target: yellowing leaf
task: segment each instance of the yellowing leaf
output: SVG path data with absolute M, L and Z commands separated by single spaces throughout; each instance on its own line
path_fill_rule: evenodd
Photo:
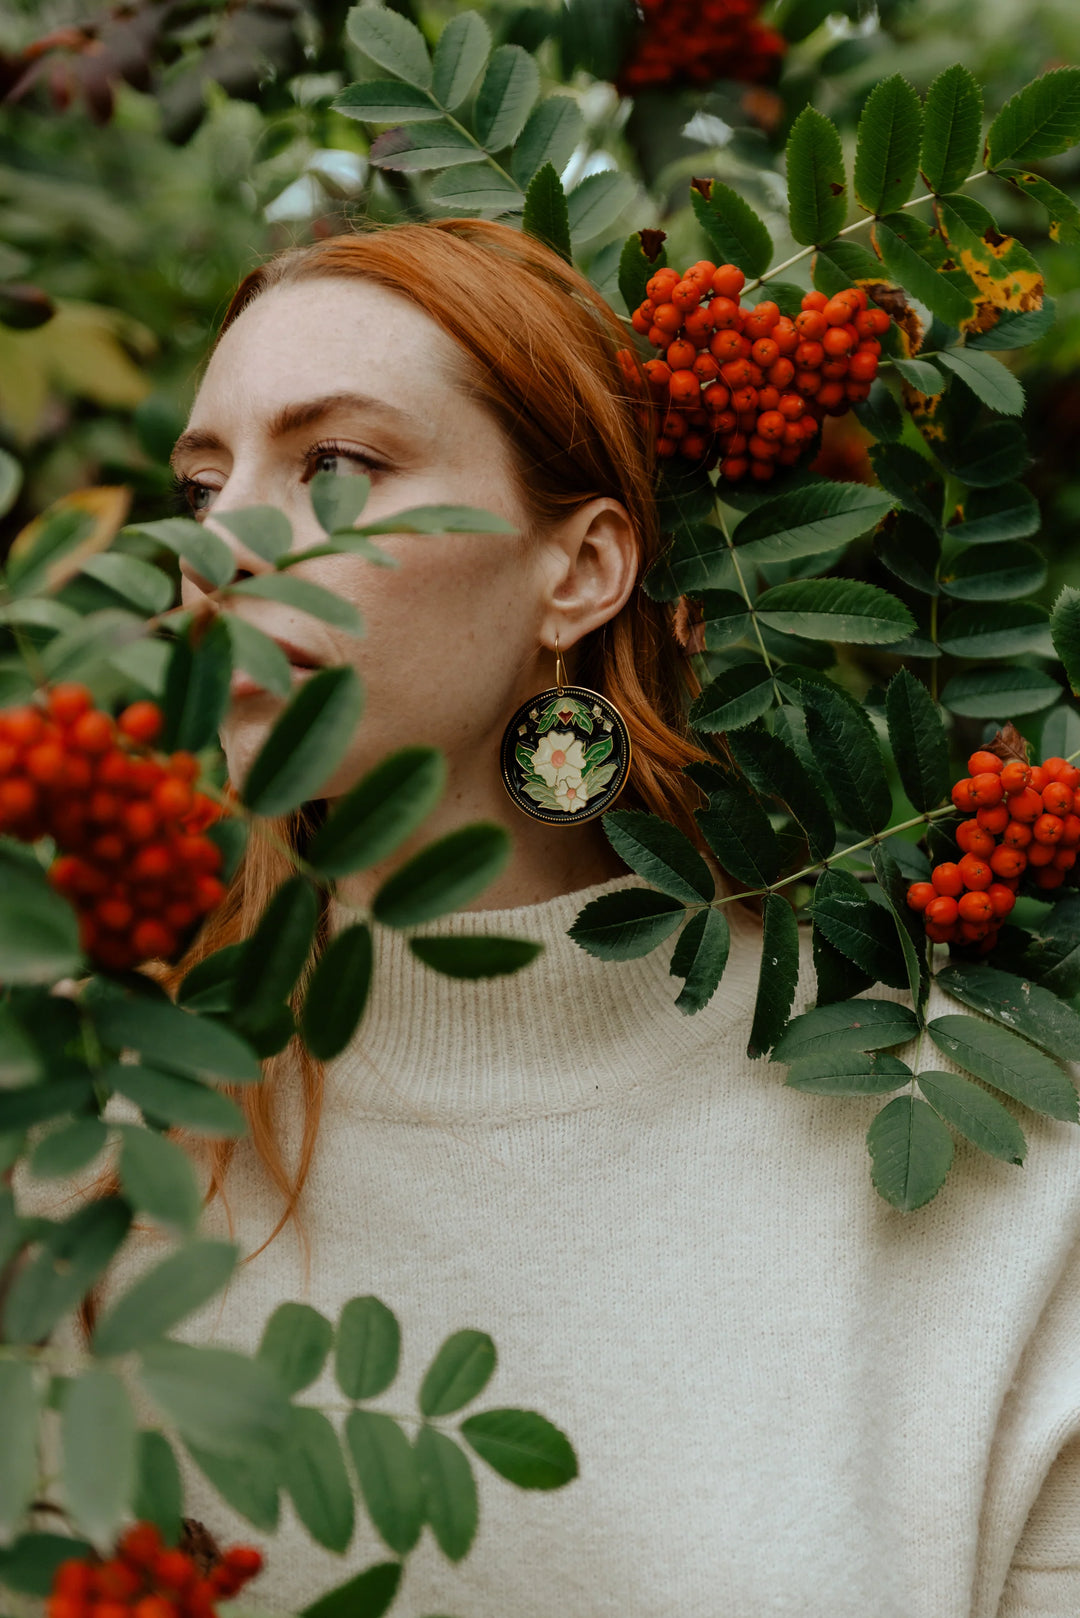
M 45 529 L 59 513 L 75 511 L 93 519 L 93 527 L 72 548 L 64 550 L 47 568 L 40 588 L 46 592 L 54 592 L 80 571 L 88 558 L 108 549 L 126 518 L 131 501 L 131 490 L 125 486 L 95 486 L 73 492 L 60 498 L 23 528 L 12 543 L 9 554 L 13 562 L 24 563 L 28 562 Z
M 986 331 L 994 326 L 1003 310 L 1022 312 L 1041 308 L 1044 289 L 1042 272 L 1030 253 L 1017 240 L 998 231 L 990 215 L 966 198 L 942 199 L 937 205 L 939 224 L 955 264 L 969 275 L 979 292 L 974 315 L 960 325 L 964 331 Z

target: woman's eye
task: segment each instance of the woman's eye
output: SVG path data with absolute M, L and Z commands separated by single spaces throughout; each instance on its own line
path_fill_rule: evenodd
M 311 469 L 313 474 L 322 471 L 348 474 L 370 469 L 373 464 L 370 458 L 354 451 L 328 447 L 323 449 L 317 449 L 312 452 Z M 337 463 L 345 463 L 343 467 Z

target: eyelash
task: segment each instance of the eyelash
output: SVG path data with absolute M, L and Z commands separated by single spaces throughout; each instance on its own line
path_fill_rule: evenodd
M 311 460 L 330 454 L 352 461 L 362 466 L 372 473 L 385 469 L 385 464 L 372 457 L 350 449 L 335 441 L 324 441 L 309 447 L 303 458 L 305 465 Z M 190 495 L 193 490 L 200 489 L 213 493 L 218 491 L 196 479 L 182 473 L 174 473 L 172 489 L 173 514 L 197 517 L 198 513 L 191 504 Z

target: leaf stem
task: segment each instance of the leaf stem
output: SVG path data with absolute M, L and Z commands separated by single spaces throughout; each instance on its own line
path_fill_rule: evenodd
M 760 651 L 773 686 L 777 702 L 782 699 L 775 677 L 774 665 L 764 642 L 752 599 L 747 586 L 733 541 L 724 518 L 720 501 L 718 495 L 714 504 L 717 521 L 729 550 L 741 594 L 749 612 Z

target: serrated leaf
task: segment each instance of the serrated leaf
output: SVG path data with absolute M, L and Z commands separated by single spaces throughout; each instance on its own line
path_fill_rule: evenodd
M 723 911 L 710 907 L 691 917 L 677 939 L 670 962 L 670 976 L 685 978 L 683 987 L 675 1001 L 676 1008 L 685 1013 L 692 1014 L 702 1009 L 709 1001 L 719 985 L 727 962 L 730 946 L 730 929 Z
M 746 787 L 734 781 L 730 784 L 710 789 L 708 806 L 694 811 L 695 818 L 723 868 L 738 881 L 757 887 L 766 887 L 778 877 L 781 860 L 781 846 L 764 807 Z
M 277 1307 L 266 1323 L 257 1351 L 257 1357 L 273 1369 L 287 1392 L 292 1395 L 310 1386 L 321 1373 L 331 1347 L 334 1335 L 332 1323 L 310 1305 L 297 1302 L 286 1302 Z
M 1019 425 L 1011 422 L 995 422 L 982 428 L 955 446 L 942 442 L 936 451 L 946 468 L 972 488 L 992 488 L 1012 480 L 1025 470 L 1030 460 L 1025 437 Z
M 886 711 L 891 748 L 904 789 L 916 810 L 925 811 L 937 807 L 949 788 L 949 759 L 948 742 L 938 707 L 924 685 L 904 668 L 892 678 L 886 693 Z
M 649 888 L 631 888 L 604 895 L 586 905 L 568 930 L 568 935 L 588 953 L 602 959 L 615 960 L 632 958 L 649 953 L 674 931 L 685 914 L 685 907 L 681 902 Z
M 927 93 L 923 115 L 924 119 L 919 168 L 929 188 L 938 193 L 951 191 L 963 184 L 974 167 L 978 157 L 983 105 L 981 88 L 968 68 L 958 63 L 946 69 L 935 78 Z
M 892 799 L 876 734 L 864 710 L 836 690 L 804 681 L 799 685 L 806 715 L 808 739 L 845 822 L 857 831 L 871 835 L 884 829 L 891 817 Z
M 948 326 L 959 328 L 973 315 L 973 301 L 961 288 L 941 274 L 884 219 L 877 219 L 874 224 L 872 232 L 874 242 L 888 273 Z
M 928 995 L 930 983 L 926 935 L 922 924 L 906 902 L 910 879 L 904 875 L 896 859 L 886 844 L 882 842 L 871 848 L 871 862 L 881 892 L 891 912 L 904 960 L 909 989 L 914 1003 L 921 1011 Z
M 1050 620 L 1050 629 L 1055 649 L 1064 667 L 1069 684 L 1074 694 L 1080 691 L 1080 590 L 1066 584 L 1061 591 L 1054 605 Z
M 944 652 L 954 656 L 978 659 L 1013 656 L 1029 652 L 1044 653 L 1048 618 L 1045 609 L 1032 602 L 990 602 L 969 603 L 950 613 L 939 631 L 939 645 Z
M 546 162 L 538 170 L 531 181 L 526 192 L 523 217 L 523 229 L 525 233 L 544 243 L 568 262 L 572 264 L 572 251 L 567 201 L 557 172 L 550 162 Z
M 428 91 L 397 79 L 381 80 L 372 79 L 348 85 L 332 99 L 331 104 L 334 110 L 356 120 L 378 124 L 398 124 L 433 121 L 441 118 L 442 112 Z
M 454 1413 L 478 1396 L 494 1373 L 496 1362 L 495 1345 L 488 1334 L 473 1330 L 461 1330 L 445 1340 L 425 1375 L 419 1392 L 418 1401 L 421 1413 L 429 1419 Z
M 1046 582 L 1047 568 L 1045 559 L 1039 550 L 1029 544 L 1004 542 L 988 544 L 975 550 L 960 553 L 949 563 L 940 580 L 942 590 L 952 598 L 976 601 L 1007 601 L 1034 594 Z M 955 531 L 957 539 L 964 537 L 961 527 Z M 1055 629 L 1051 615 L 1051 635 Z
M 869 212 L 881 215 L 901 206 L 908 200 L 918 171 L 922 126 L 922 109 L 916 92 L 901 75 L 895 74 L 878 82 L 865 103 L 857 129 L 854 181 L 857 198 Z
M 381 1412 L 355 1409 L 346 1418 L 346 1439 L 367 1510 L 375 1527 L 389 1547 L 399 1555 L 405 1556 L 416 1544 L 424 1521 L 424 1491 L 416 1455 L 408 1437 L 392 1417 Z
M 860 997 L 820 1006 L 793 1019 L 772 1051 L 772 1061 L 790 1062 L 851 1051 L 868 1052 L 906 1043 L 918 1036 L 919 1021 L 911 1010 L 902 1004 L 892 1001 Z
M 799 969 L 799 947 L 798 924 L 790 904 L 782 894 L 769 893 L 765 896 L 763 908 L 763 938 L 757 990 L 751 1031 L 746 1051 L 749 1058 L 765 1056 L 781 1036 L 787 1024 L 797 985 Z
M 941 1051 L 966 1070 L 1034 1110 L 1065 1121 L 1078 1121 L 1078 1098 L 1075 1086 L 1055 1061 L 1017 1034 L 965 1015 L 946 1015 L 937 1018 L 928 1025 L 930 1036 Z
M 897 1090 L 912 1079 L 912 1069 L 898 1058 L 882 1053 L 870 1054 L 855 1050 L 828 1053 L 822 1052 L 796 1058 L 792 1061 L 784 1081 L 786 1086 L 809 1094 L 851 1096 L 884 1094 Z M 772 1059 L 777 1060 L 775 1050 Z
M 996 720 L 1000 723 L 1050 707 L 1061 696 L 1061 687 L 1052 677 L 1041 670 L 1020 665 L 1003 668 L 980 669 L 954 676 L 944 688 L 941 698 L 943 706 L 966 717 Z
M 982 402 L 990 408 L 1007 415 L 1021 415 L 1024 408 L 1024 390 L 1018 379 L 992 354 L 963 347 L 942 350 L 935 357 L 938 362 L 960 378 Z
M 885 492 L 865 485 L 821 482 L 769 499 L 741 519 L 732 535 L 740 563 L 761 565 L 823 554 L 860 536 L 879 522 L 894 503 Z
M 767 226 L 741 196 L 730 187 L 715 179 L 711 183 L 708 201 L 697 187 L 691 187 L 691 201 L 696 218 L 722 261 L 736 265 L 750 277 L 759 277 L 765 273 L 772 259 L 773 245 Z
M 125 1353 L 154 1342 L 221 1290 L 231 1275 L 238 1259 L 238 1250 L 232 1243 L 206 1240 L 191 1240 L 141 1276 L 113 1303 L 94 1329 L 92 1352 L 105 1356 Z
M 566 199 L 570 238 L 576 242 L 588 242 L 613 225 L 630 201 L 634 193 L 634 183 L 630 175 L 611 169 L 590 175 L 575 186 Z
M 945 390 L 947 381 L 938 368 L 927 359 L 906 359 L 895 355 L 890 362 L 904 382 L 928 397 L 935 397 Z
M 842 642 L 853 641 L 862 644 L 890 644 L 915 631 L 917 624 L 908 609 L 891 594 L 874 585 L 843 579 L 809 579 L 775 586 L 757 598 L 754 610 L 759 620 L 780 631 Z
M 772 677 L 764 664 L 754 662 L 738 665 L 725 671 L 707 684 L 691 704 L 688 719 L 692 728 L 707 733 L 732 731 L 751 723 L 762 715 L 773 705 L 775 694 Z
M 1043 293 L 1040 306 L 1028 310 L 1002 309 L 994 325 L 983 331 L 967 331 L 966 347 L 975 350 L 985 349 L 996 353 L 1025 347 L 1037 341 L 1053 329 L 1056 319 L 1056 302 L 1047 294 Z
M 1027 1143 L 1022 1130 L 1004 1105 L 971 1080 L 943 1071 L 928 1071 L 918 1074 L 918 1082 L 928 1102 L 944 1120 L 982 1150 L 999 1159 L 1019 1165 L 1023 1163 Z
M 634 810 L 615 810 L 602 817 L 603 828 L 612 846 L 629 867 L 659 890 L 685 903 L 693 904 L 711 900 L 715 893 L 715 885 L 708 867 L 698 851 L 678 828 L 654 815 Z
M 987 167 L 994 168 L 1006 160 L 1022 163 L 1036 162 L 1065 151 L 1080 141 L 1080 67 L 1063 67 L 1048 72 L 1023 88 L 1006 103 L 991 124 L 986 140 Z
M 128 1507 L 135 1482 L 135 1417 L 129 1396 L 120 1378 L 108 1370 L 91 1368 L 82 1372 L 66 1384 L 61 1411 L 61 1435 L 63 1454 L 63 1482 L 65 1505 L 76 1523 L 97 1543 L 111 1537 Z
M 353 1494 L 336 1431 L 321 1410 L 295 1405 L 291 1411 L 280 1462 L 281 1481 L 291 1499 L 299 1518 L 316 1542 L 335 1552 L 342 1553 L 351 1541 L 354 1524 Z
M 497 152 L 512 144 L 521 133 L 539 92 L 540 84 L 539 70 L 533 57 L 519 45 L 506 44 L 498 46 L 492 54 L 475 103 L 474 120 L 477 136 L 488 151 Z
M 892 917 L 888 909 L 870 899 L 860 883 L 847 873 L 830 869 L 823 873 L 816 886 L 812 903 L 812 916 L 815 929 L 837 950 L 874 979 L 896 988 L 909 988 L 906 965 Z
M 833 851 L 836 839 L 835 827 L 824 798 L 796 753 L 779 736 L 769 733 L 761 725 L 740 730 L 729 737 L 728 745 L 735 760 L 757 793 L 779 797 L 806 832 L 809 851 L 814 858 L 825 858 Z
M 513 177 L 521 186 L 526 187 L 544 163 L 551 163 L 559 175 L 564 170 L 584 132 L 584 121 L 577 103 L 570 96 L 554 95 L 546 98 L 534 109 L 514 147 L 510 166 Z
M 398 928 L 420 924 L 452 911 L 465 908 L 505 867 L 511 852 L 511 839 L 505 827 L 496 822 L 477 822 L 461 827 L 420 850 L 380 885 L 372 904 L 372 914 L 382 924 Z
M 500 1475 L 520 1488 L 548 1490 L 562 1487 L 578 1475 L 577 1459 L 569 1441 L 563 1433 L 544 1417 L 533 1411 L 514 1409 L 493 1409 L 468 1417 L 461 1425 L 460 1432 L 472 1449 Z
M 860 968 L 829 942 L 817 927 L 813 927 L 811 936 L 812 952 L 817 988 L 816 1005 L 820 1007 L 844 1001 L 870 987 L 874 982 L 873 975 Z
M 301 684 L 288 707 L 281 714 L 248 771 L 240 789 L 241 802 L 261 816 L 279 815 L 318 795 L 333 774 L 351 742 L 363 708 L 363 689 L 355 670 L 346 665 L 319 670 Z
M 451 18 L 441 32 L 434 54 L 432 88 L 436 98 L 445 109 L 452 110 L 463 101 L 483 68 L 491 48 L 491 33 L 482 17 L 476 11 L 465 11 Z
M 373 960 L 373 945 L 370 928 L 362 921 L 336 933 L 323 948 L 308 986 L 301 1013 L 300 1026 L 303 1042 L 312 1055 L 323 1062 L 340 1054 L 351 1041 L 364 1013 L 370 988 Z
M 1049 235 L 1052 240 L 1075 245 L 1080 242 L 1080 209 L 1072 199 L 1043 176 L 1029 172 L 1003 170 L 999 176 L 1021 193 L 1032 197 L 1046 209 L 1050 219 Z
M 347 32 L 353 44 L 373 61 L 396 77 L 422 89 L 430 89 L 432 85 L 432 66 L 426 43 L 419 29 L 405 17 L 383 6 L 355 6 L 349 10 L 346 21 Z
M 634 232 L 627 238 L 620 256 L 618 275 L 619 290 L 629 315 L 646 299 L 647 282 L 657 270 L 666 266 L 667 256 L 662 242 L 653 258 L 647 257 L 644 251 L 641 232 Z
M 436 176 L 430 187 L 430 198 L 443 208 L 475 213 L 488 213 L 495 214 L 520 211 L 524 205 L 523 193 L 518 186 L 486 166 L 476 165 L 465 165 L 449 169 Z
M 378 168 L 420 173 L 447 168 L 457 165 L 484 162 L 486 155 L 481 147 L 465 130 L 446 120 L 437 120 L 417 125 L 390 129 L 379 135 L 369 148 L 369 161 Z
M 478 1505 L 475 1481 L 467 1456 L 451 1438 L 426 1424 L 421 1427 L 415 1442 L 415 1453 L 424 1492 L 425 1516 L 444 1555 L 451 1561 L 460 1561 L 467 1553 L 475 1536 L 478 1517 Z
M 937 976 L 938 985 L 955 998 L 1029 1040 L 1060 1060 L 1073 1062 L 1080 1047 L 1080 1016 L 1073 1007 L 1046 987 L 1009 971 L 1003 971 L 982 962 L 956 962 L 943 969 Z
M 896 1097 L 873 1120 L 867 1134 L 867 1142 L 872 1160 L 872 1178 L 876 1189 L 885 1200 L 903 1211 L 911 1211 L 928 1203 L 942 1187 L 952 1163 L 953 1141 L 948 1129 L 927 1102 L 909 1095 Z
M 847 213 L 846 174 L 841 141 L 835 124 L 811 106 L 806 106 L 795 120 L 788 139 L 786 156 L 790 225 L 793 239 L 801 244 L 815 245 L 831 240 L 843 227 Z
M 367 1295 L 349 1300 L 343 1307 L 337 1329 L 335 1356 L 335 1376 L 346 1398 L 357 1400 L 372 1398 L 386 1390 L 397 1375 L 401 1344 L 400 1328 L 394 1314 L 377 1297 Z

